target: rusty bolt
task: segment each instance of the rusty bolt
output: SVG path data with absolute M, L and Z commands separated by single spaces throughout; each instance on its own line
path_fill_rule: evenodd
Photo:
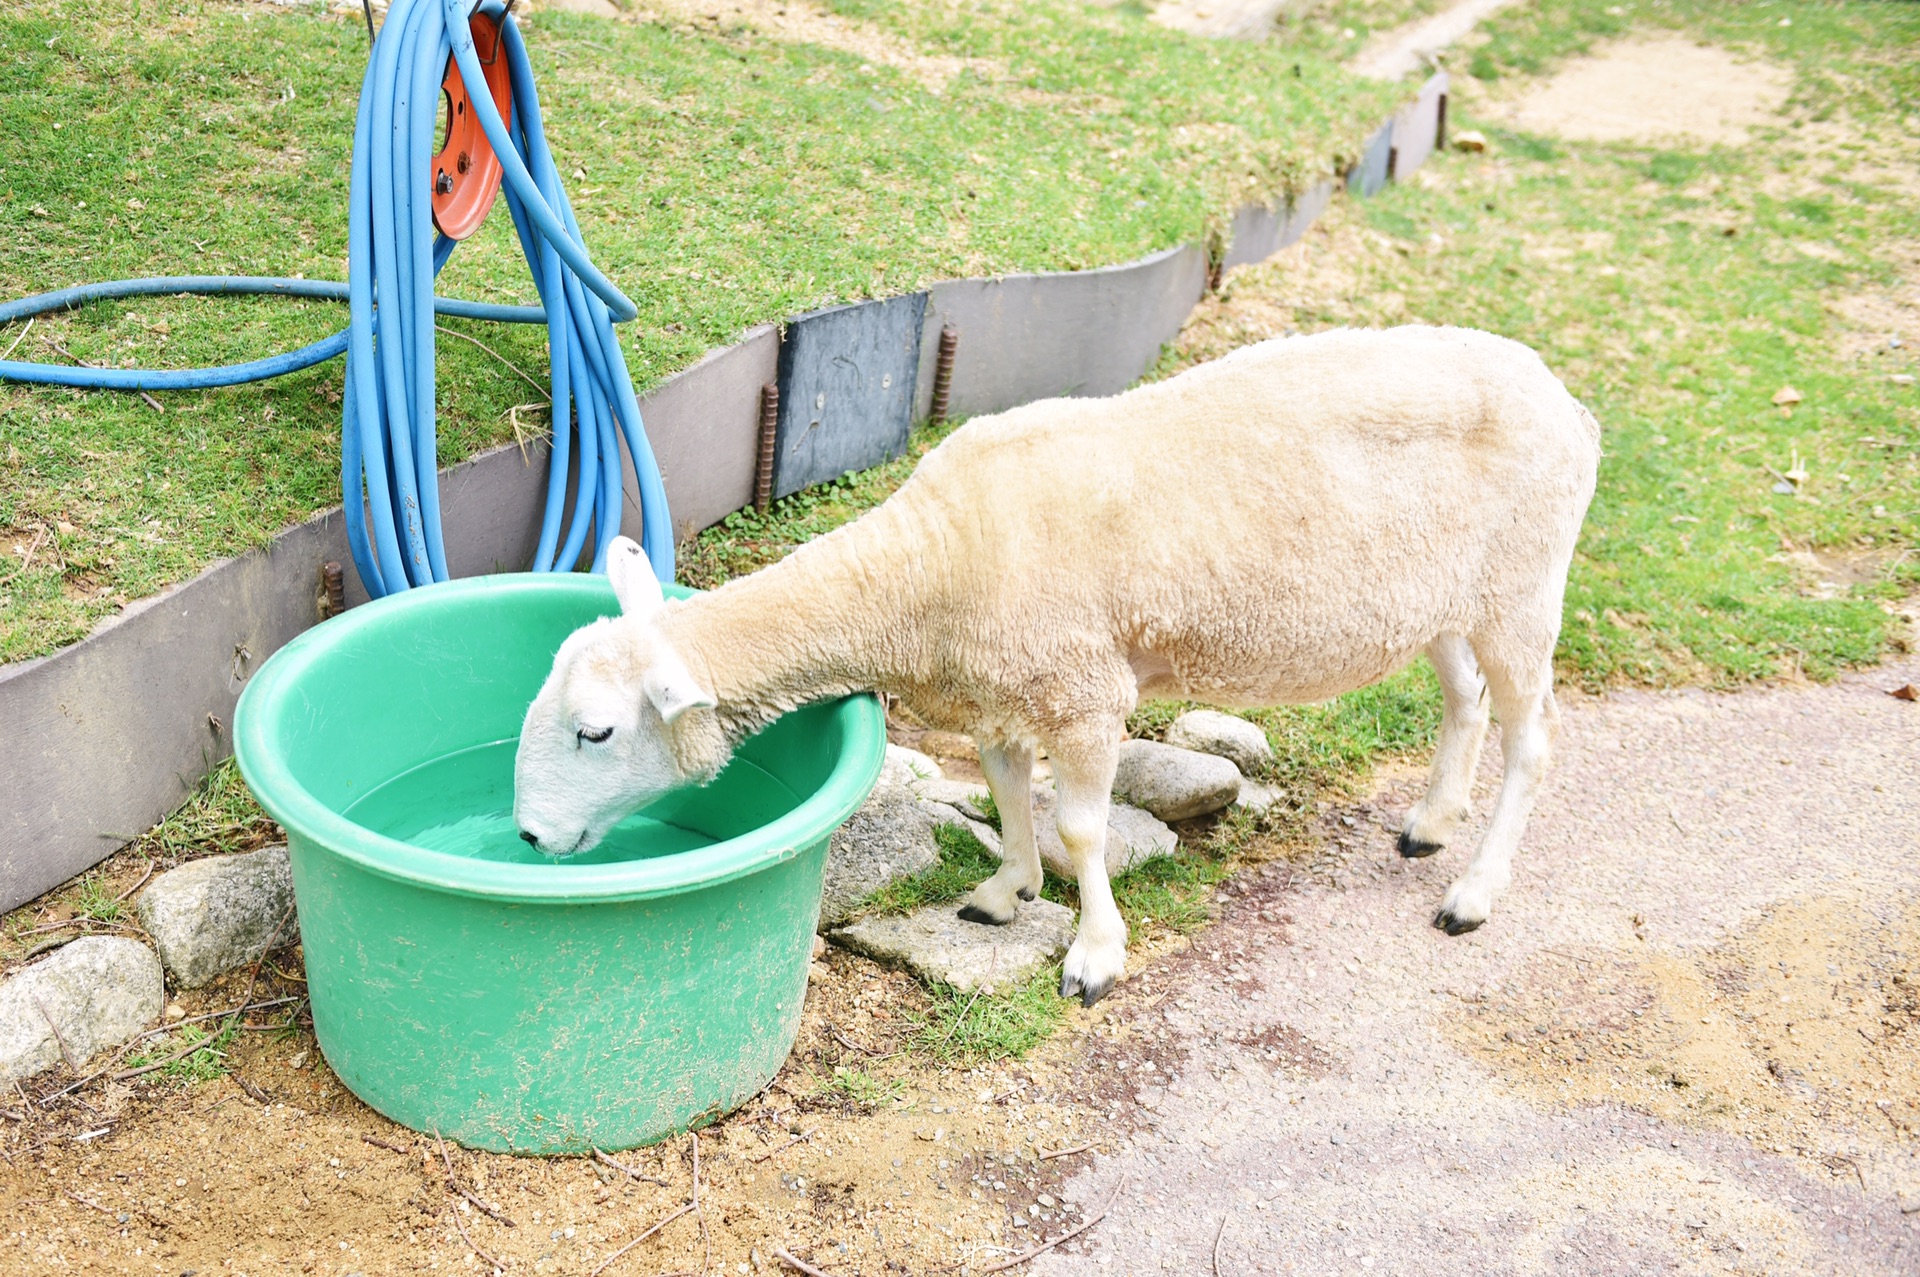
M 776 446 L 779 393 L 776 383 L 767 383 L 762 387 L 759 450 L 755 490 L 755 510 L 764 515 L 770 507 Z
M 322 567 L 322 577 L 324 596 L 323 619 L 342 614 L 346 609 L 344 594 L 344 578 L 341 564 L 336 561 L 328 561 Z
M 937 424 L 946 420 L 949 408 L 952 375 L 959 339 L 959 330 L 951 324 L 941 327 L 929 420 Z

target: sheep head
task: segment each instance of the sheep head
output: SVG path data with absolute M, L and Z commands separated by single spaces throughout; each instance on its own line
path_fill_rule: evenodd
M 701 685 L 655 624 L 666 602 L 642 547 L 622 536 L 609 548 L 607 569 L 622 615 L 599 620 L 573 633 L 560 648 L 551 671 L 526 714 L 516 756 L 514 818 L 523 838 L 547 855 L 564 856 L 591 849 L 620 821 L 671 790 L 712 779 L 730 751 L 714 710 L 716 698 Z

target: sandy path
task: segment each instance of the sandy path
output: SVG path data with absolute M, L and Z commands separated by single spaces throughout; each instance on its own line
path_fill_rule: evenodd
M 1422 863 L 1394 859 L 1385 827 L 1413 791 L 1411 777 L 1386 778 L 1379 801 L 1329 813 L 1330 851 L 1303 886 L 1299 869 L 1273 865 L 1227 900 L 1223 918 L 1166 977 L 1173 994 L 1155 1013 L 1114 1032 L 1122 1059 L 1164 1031 L 1152 1054 L 1178 1060 L 1170 1084 L 1142 1086 L 1119 1105 L 1143 1118 L 1129 1142 L 1068 1186 L 1074 1200 L 1098 1203 L 1123 1174 L 1129 1184 L 1086 1254 L 1048 1256 L 1038 1272 L 1207 1272 L 1223 1214 L 1218 1273 L 1628 1273 L 1665 1271 L 1914 1274 L 1919 1263 L 1920 1191 L 1914 991 L 1920 965 L 1920 708 L 1885 693 L 1920 676 L 1910 659 L 1830 686 L 1744 693 L 1629 693 L 1566 705 L 1557 771 L 1532 823 L 1513 886 L 1483 931 L 1451 940 L 1426 924 L 1466 842 Z M 1482 812 L 1494 777 L 1483 768 Z

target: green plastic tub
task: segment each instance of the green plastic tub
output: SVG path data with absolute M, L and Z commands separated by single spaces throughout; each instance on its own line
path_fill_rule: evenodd
M 604 577 L 528 574 L 478 578 L 408 591 L 316 626 L 277 653 L 250 682 L 235 711 L 235 752 L 251 790 L 287 832 L 315 1031 L 330 1067 L 355 1094 L 398 1123 L 488 1150 L 552 1154 L 637 1146 L 715 1119 L 763 1088 L 787 1057 L 798 1029 L 829 836 L 868 794 L 884 758 L 884 716 L 867 695 L 796 710 L 750 739 L 711 786 L 675 793 L 628 820 L 591 853 L 555 864 L 518 839 L 511 823 L 512 765 L 521 721 L 565 636 L 618 607 Z

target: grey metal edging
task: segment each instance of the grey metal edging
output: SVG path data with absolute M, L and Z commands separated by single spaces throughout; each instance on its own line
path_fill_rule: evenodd
M 1348 191 L 1363 198 L 1370 198 L 1384 188 L 1391 175 L 1394 122 L 1390 118 L 1370 136 L 1364 146 L 1361 157 L 1346 173 L 1346 182 Z
M 960 332 L 950 393 L 950 414 L 964 416 L 995 412 L 1046 397 L 1112 395 L 1132 384 L 1154 363 L 1164 345 L 1176 335 L 1207 287 L 1207 253 L 1195 244 L 1161 251 L 1136 262 L 1095 270 L 951 281 L 932 286 L 921 341 L 917 417 L 925 417 L 929 408 L 940 330 L 950 324 Z
M 1438 143 L 1440 101 L 1448 88 L 1448 74 L 1438 70 L 1424 82 L 1413 100 L 1394 115 L 1391 128 L 1393 160 L 1391 178 L 1402 181 L 1427 161 Z
M 683 542 L 752 502 L 759 444 L 759 407 L 762 388 L 777 377 L 780 342 L 778 326 L 766 323 L 749 331 L 739 342 L 712 352 L 641 399 L 642 418 L 665 486 L 676 542 Z M 627 533 L 638 538 L 640 497 L 631 461 L 622 450 Z

